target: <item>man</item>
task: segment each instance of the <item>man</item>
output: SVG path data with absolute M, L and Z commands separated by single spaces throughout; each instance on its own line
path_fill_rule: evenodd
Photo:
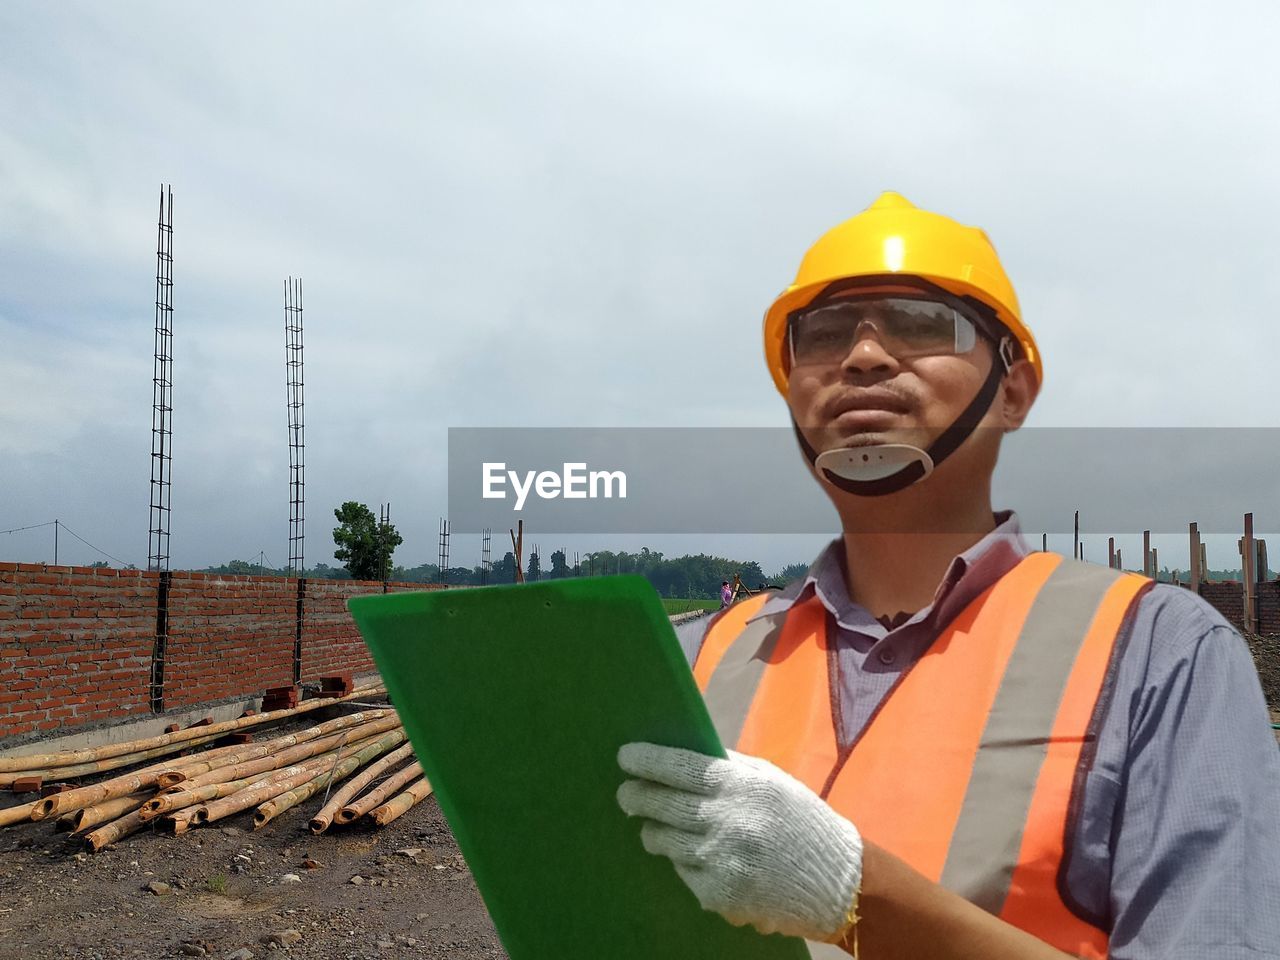
M 720 596 L 720 609 L 723 610 L 731 605 L 733 597 L 733 592 L 730 587 L 729 581 L 725 580 L 721 583 Z
M 1280 763 L 1253 663 L 1242 640 L 1212 608 L 1184 589 L 1026 549 L 1013 513 L 993 513 L 989 491 L 1002 435 L 1022 425 L 1041 387 L 1042 358 L 987 236 L 886 192 L 869 209 L 826 234 L 808 251 L 796 279 L 765 315 L 766 355 L 775 383 L 789 405 L 800 448 L 841 518 L 843 531 L 793 589 L 740 602 L 714 618 L 693 667 L 730 758 L 718 759 L 652 744 L 628 744 L 618 756 L 630 779 L 618 791 L 623 810 L 644 818 L 645 849 L 668 857 L 702 904 L 733 922 L 829 944 L 867 958 L 1197 960 L 1280 959 Z

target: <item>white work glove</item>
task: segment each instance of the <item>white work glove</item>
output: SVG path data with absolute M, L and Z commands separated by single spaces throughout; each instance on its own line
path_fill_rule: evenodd
M 616 793 L 619 804 L 628 815 L 646 818 L 640 834 L 646 851 L 670 858 L 680 876 L 704 908 L 717 912 L 734 925 L 751 925 L 764 934 L 777 933 L 828 942 L 839 940 L 849 926 L 855 893 L 860 887 L 863 844 L 858 830 L 806 786 L 769 762 L 730 751 L 728 760 L 646 743 L 631 743 L 620 748 L 617 760 L 624 771 L 638 779 L 625 781 Z

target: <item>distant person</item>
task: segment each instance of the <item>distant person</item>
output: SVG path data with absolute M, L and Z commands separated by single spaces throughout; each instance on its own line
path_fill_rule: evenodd
M 721 610 L 729 607 L 734 597 L 728 580 L 722 581 L 720 594 L 721 606 Z

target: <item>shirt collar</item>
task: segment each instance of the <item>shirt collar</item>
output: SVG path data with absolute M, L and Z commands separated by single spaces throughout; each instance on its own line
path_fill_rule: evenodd
M 1029 553 L 1030 549 L 1022 535 L 1019 520 L 1013 510 L 995 513 L 996 528 L 953 559 L 942 579 L 929 606 L 913 614 L 903 626 L 934 616 L 940 624 L 948 622 L 975 597 L 993 584 Z M 869 612 L 849 598 L 843 571 L 843 539 L 838 537 L 827 545 L 807 571 L 805 577 L 791 584 L 779 594 L 769 599 L 750 620 L 782 613 L 803 600 L 815 595 L 843 628 L 880 636 L 888 632 Z

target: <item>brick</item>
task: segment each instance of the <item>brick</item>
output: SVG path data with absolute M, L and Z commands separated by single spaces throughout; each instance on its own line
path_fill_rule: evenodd
M 39 776 L 27 776 L 17 778 L 13 780 L 9 790 L 15 793 L 31 793 L 40 791 L 43 785 L 43 778 Z
M 320 679 L 321 687 L 319 695 L 323 697 L 341 697 L 349 695 L 354 689 L 351 673 L 323 676 Z

